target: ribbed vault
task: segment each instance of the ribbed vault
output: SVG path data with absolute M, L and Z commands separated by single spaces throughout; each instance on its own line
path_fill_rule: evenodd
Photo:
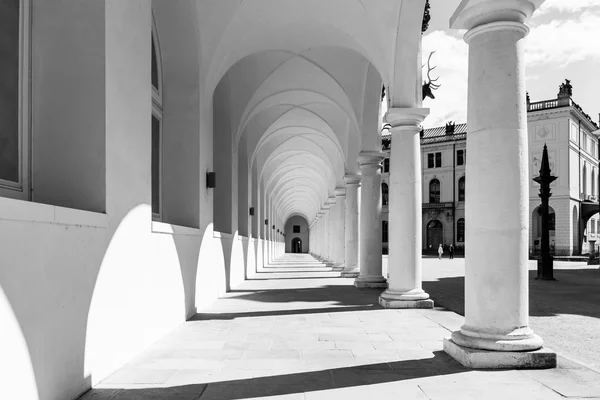
M 403 98 L 413 104 L 420 95 L 420 22 L 425 1 L 378 0 L 378 6 L 369 8 L 363 0 L 322 1 L 318 0 L 264 0 L 246 1 L 198 1 L 202 58 L 210 72 L 205 81 L 206 94 L 212 96 L 215 165 L 222 187 L 217 186 L 215 201 L 215 229 L 226 232 L 265 237 L 271 234 L 273 224 L 281 228 L 291 216 L 301 216 L 311 222 L 335 189 L 344 186 L 344 175 L 359 173 L 357 158 L 365 139 L 376 143 L 380 127 L 381 85 L 393 88 L 396 81 L 401 82 L 403 90 L 397 90 L 399 102 Z M 414 66 L 404 68 L 412 83 L 395 67 L 398 57 L 408 55 Z M 246 210 L 255 206 L 256 212 L 253 218 Z M 419 22 L 417 30 L 412 26 L 411 17 Z M 339 18 L 339 11 L 343 6 L 345 18 Z M 212 32 L 210 37 L 201 33 L 205 30 Z M 228 221 L 224 214 L 233 215 Z M 273 222 L 261 223 L 265 219 Z

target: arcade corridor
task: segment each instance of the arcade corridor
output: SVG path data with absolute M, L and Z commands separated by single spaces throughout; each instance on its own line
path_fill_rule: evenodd
M 306 255 L 287 254 L 211 305 L 110 376 L 81 398 L 85 400 L 98 399 L 127 400 L 134 399 L 189 400 L 265 398 L 274 399 L 359 399 L 377 393 L 379 399 L 416 399 L 429 400 L 455 398 L 463 399 L 520 398 L 547 400 L 564 398 L 522 371 L 483 372 L 467 370 L 442 351 L 442 339 L 461 326 L 463 317 L 443 309 L 425 310 L 388 310 L 377 305 L 378 289 L 358 289 L 352 286 L 352 279 L 339 278 L 339 272 Z M 499 397 L 490 397 L 495 387 Z M 560 362 L 571 369 L 575 366 Z M 469 384 L 469 392 L 463 390 Z

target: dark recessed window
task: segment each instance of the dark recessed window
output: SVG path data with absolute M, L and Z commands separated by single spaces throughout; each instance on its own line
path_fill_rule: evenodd
M 439 203 L 440 201 L 440 182 L 438 179 L 434 179 L 430 181 L 429 188 L 429 203 Z
M 383 172 L 385 173 L 389 173 L 390 161 L 390 159 L 385 157 L 383 167 Z
M 460 242 L 464 242 L 465 230 L 465 222 L 464 218 L 462 218 L 457 221 L 457 241 Z
M 20 183 L 19 170 L 21 165 L 20 150 L 19 113 L 20 53 L 19 33 L 20 29 L 20 12 L 19 1 L 12 1 L 0 2 L 0 74 L 2 81 L 0 85 L 0 180 L 12 183 Z
M 441 152 L 438 152 L 434 153 L 429 153 L 428 156 L 428 168 L 438 168 L 442 167 L 442 154 Z
M 463 177 L 459 179 L 458 189 L 459 195 L 459 201 L 465 201 L 465 188 L 466 184 L 465 177 Z
M 464 150 L 457 150 L 457 164 L 458 166 L 465 165 L 466 159 L 466 151 Z
M 293 233 L 299 233 L 301 232 L 300 225 L 293 225 Z
M 160 172 L 161 170 L 161 121 L 154 115 L 152 115 L 152 136 L 151 141 L 152 145 L 151 150 L 151 156 L 152 198 L 152 213 L 156 216 L 160 216 L 160 198 L 161 176 Z
M 387 206 L 388 204 L 388 197 L 389 199 L 388 190 L 388 184 L 384 183 L 382 183 L 382 204 L 383 206 Z
M 382 221 L 382 241 L 385 243 L 389 242 L 388 241 L 388 221 Z

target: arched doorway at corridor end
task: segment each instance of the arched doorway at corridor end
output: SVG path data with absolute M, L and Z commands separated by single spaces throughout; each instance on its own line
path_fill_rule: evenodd
M 292 238 L 291 247 L 291 253 L 302 253 L 302 241 L 300 238 L 296 237 L 293 240 Z
M 302 216 L 298 215 L 294 215 L 286 221 L 284 232 L 285 236 L 285 253 L 308 253 L 310 245 L 309 240 L 309 228 L 308 221 Z

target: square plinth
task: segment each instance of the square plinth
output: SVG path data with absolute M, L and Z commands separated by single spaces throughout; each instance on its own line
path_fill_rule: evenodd
M 479 369 L 541 369 L 556 368 L 557 364 L 557 357 L 555 353 L 548 349 L 543 348 L 535 351 L 515 352 L 490 351 L 486 350 L 472 349 L 458 345 L 449 338 L 445 338 L 443 342 L 443 347 L 444 351 L 464 366 L 468 368 Z
M 354 286 L 357 288 L 386 288 L 388 287 L 388 283 L 384 281 L 385 282 L 376 282 L 362 281 L 358 281 L 354 280 Z
M 341 276 L 343 278 L 356 278 L 359 276 L 359 272 L 357 270 L 356 272 L 350 271 L 342 271 Z
M 406 301 L 400 300 L 386 299 L 381 296 L 379 298 L 379 303 L 382 307 L 392 309 L 430 309 L 434 307 L 434 303 L 432 299 Z

